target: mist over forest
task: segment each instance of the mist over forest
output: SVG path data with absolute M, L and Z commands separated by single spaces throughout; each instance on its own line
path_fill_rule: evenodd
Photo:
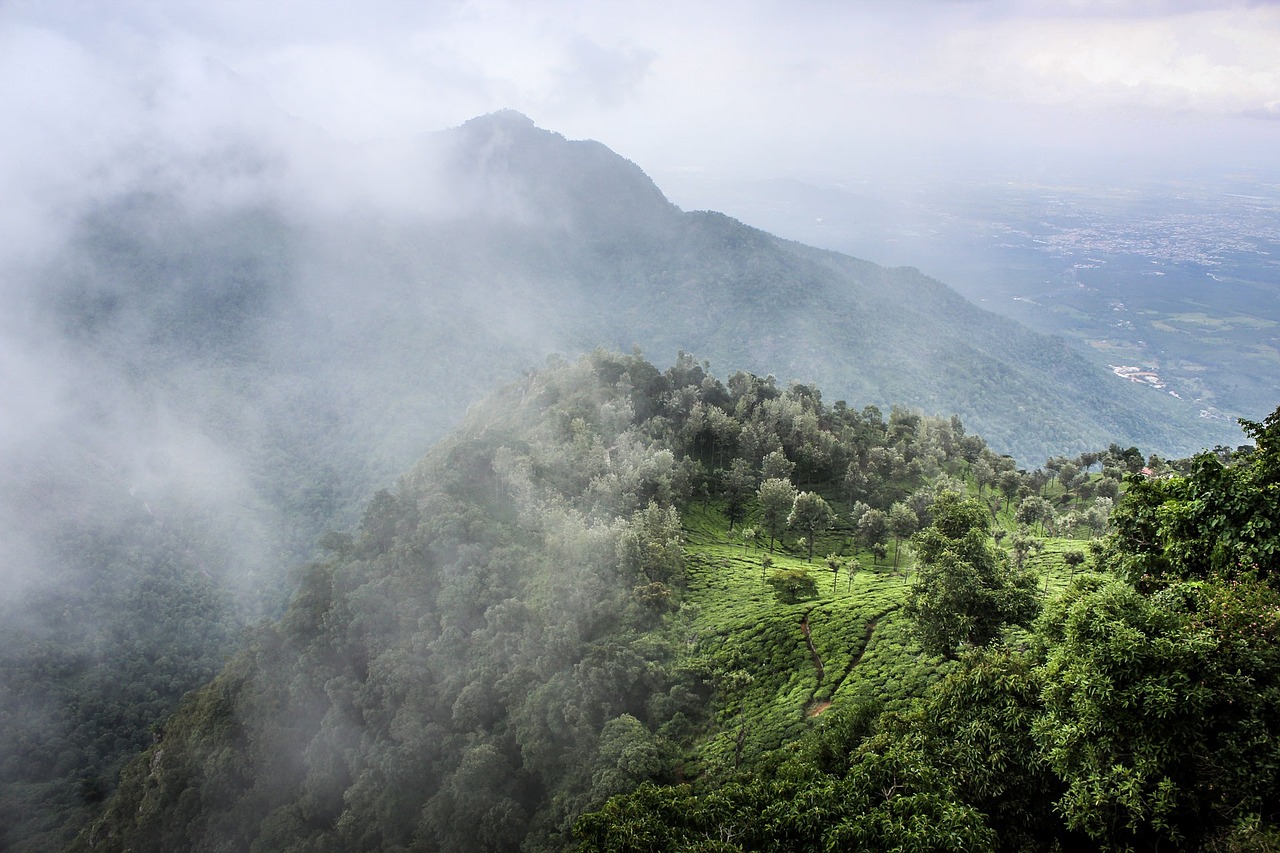
M 1274 408 L 1270 195 L 1249 196 L 1248 243 L 1206 258 L 1247 301 L 1218 303 L 1201 292 L 1199 266 L 1147 304 L 1129 299 L 1130 327 L 1113 334 L 1112 291 L 1142 272 L 1122 252 L 1086 270 L 1102 238 L 1061 248 L 1099 223 L 1049 220 L 1029 205 L 1025 270 L 986 280 L 991 268 L 937 242 L 901 243 L 885 267 L 832 249 L 892 242 L 891 204 L 839 206 L 843 236 L 807 245 L 768 232 L 830 236 L 806 202 L 781 214 L 762 191 L 726 213 L 678 207 L 664 192 L 665 177 L 691 200 L 702 176 L 646 134 L 618 132 L 616 150 L 590 138 L 573 104 L 594 104 L 632 131 L 645 113 L 618 119 L 648 80 L 687 80 L 669 58 L 632 43 L 569 38 L 568 63 L 520 88 L 455 56 L 477 37 L 463 13 L 435 49 L 439 91 L 486 91 L 446 105 L 453 120 L 423 123 L 422 91 L 334 46 L 327 83 L 285 74 L 316 36 L 382 39 L 384 8 L 359 21 L 316 14 L 289 48 L 265 48 L 293 28 L 287 14 L 227 51 L 250 15 L 182 6 L 208 27 L 199 37 L 140 7 L 102 30 L 57 4 L 16 3 L 0 17 L 0 105 L 13 115 L 0 161 L 0 639 L 0 849 L 628 850 L 637 831 L 657 849 L 748 849 L 855 842 L 874 849 L 951 834 L 968 849 L 1106 845 L 1202 847 L 1275 843 L 1272 775 L 1236 773 L 1271 760 L 1249 733 L 1272 732 L 1274 610 Z M 1054 725 L 1108 716 L 1050 688 L 1058 671 L 1126 679 L 1087 654 L 1085 614 L 1106 612 L 1154 639 L 1146 661 L 1211 686 L 1183 697 L 1201 719 L 1138 743 L 1143 720 L 1122 719 L 1095 756 L 1045 734 Z M 1027 775 L 992 784 L 943 746 L 958 730 L 989 718 Z M 829 143 L 725 128 L 718 143 L 728 170 L 759 145 L 823 164 Z M 812 796 L 833 797 L 828 828 L 806 836 L 792 816 L 758 827 L 749 816 Z M 922 101 L 889 116 L 881 145 L 911 169 Z M 930 601 L 944 539 L 965 566 L 969 597 Z M 867 792 L 906 765 L 916 768 L 912 820 Z M 1108 365 L 1153 355 L 1183 397 L 1120 377 Z M 313 87 L 337 114 L 365 114 L 377 132 L 345 132 L 293 95 Z M 710 139 L 714 110 L 691 111 L 669 144 Z M 1005 678 L 1007 718 L 975 698 L 987 678 Z M 1144 755 L 1129 777 L 1109 776 L 1104 757 Z M 940 202 L 922 227 L 962 221 Z M 980 298 L 998 292 L 1019 306 L 996 314 Z M 1232 680 L 1229 663 L 1266 688 L 1254 693 Z M 723 802 L 732 821 L 715 825 L 706 803 Z M 1132 229 L 1144 239 L 1163 222 L 1156 213 Z M 1022 302 L 1026 279 L 1057 278 Z M 294 89 L 265 86 L 273 66 Z M 1164 688 L 1138 678 L 1141 702 Z M 949 256 L 965 296 L 942 274 Z
M 899 403 L 962 416 L 1024 462 L 1116 439 L 1175 456 L 1228 439 L 1230 434 L 1096 372 L 1065 347 L 973 309 L 942 285 L 905 270 L 889 270 L 788 245 L 714 213 L 680 213 L 637 167 L 594 142 L 571 142 L 507 111 L 401 144 L 361 151 L 273 113 L 205 149 L 152 152 L 132 176 L 66 201 L 60 224 L 35 245 L 11 249 L 6 299 L 7 413 L 6 531 L 20 557 L 4 567 L 14 590 L 45 574 L 39 551 L 64 521 L 131 510 L 179 527 L 194 512 L 211 532 L 197 558 L 232 582 L 246 603 L 278 584 L 279 563 L 299 560 L 325 526 L 349 521 L 366 496 L 416 459 L 486 389 L 541 363 L 548 354 L 605 346 L 671 353 L 684 348 L 716 363 L 813 382 L 858 403 Z

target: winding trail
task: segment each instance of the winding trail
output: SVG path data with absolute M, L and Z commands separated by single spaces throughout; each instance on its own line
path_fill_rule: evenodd
M 880 618 L 886 614 L 880 614 L 867 622 L 862 646 L 858 653 L 852 658 L 841 678 L 841 683 L 846 678 L 861 661 L 867 650 L 872 636 Z
M 806 612 L 801 622 L 801 629 L 815 667 L 817 674 L 817 681 L 815 687 L 821 685 L 825 677 L 825 670 L 821 659 L 812 640 L 809 622 L 809 614 L 813 611 L 811 610 Z
M 830 700 L 816 700 L 815 696 L 819 687 L 823 684 L 826 674 L 824 666 L 812 638 L 809 620 L 811 609 L 804 614 L 800 627 L 814 664 L 817 675 L 816 682 L 805 711 L 805 717 L 814 717 L 820 715 L 832 705 Z M 872 637 L 880 619 L 898 607 L 889 608 L 873 617 L 867 622 L 861 648 L 851 659 L 830 692 L 832 696 L 860 663 L 868 648 Z

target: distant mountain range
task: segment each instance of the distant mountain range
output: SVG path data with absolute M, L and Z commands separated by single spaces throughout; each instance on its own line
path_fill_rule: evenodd
M 818 385 L 854 406 L 899 404 L 959 418 L 996 448 L 1032 468 L 1046 458 L 1119 443 L 1166 455 L 1184 455 L 1237 437 L 1233 424 L 1200 420 L 1192 407 L 1099 369 L 1066 344 L 974 306 L 944 285 L 910 268 L 889 268 L 782 240 L 715 212 L 681 212 L 638 167 L 596 142 L 570 141 L 505 110 L 416 141 L 403 161 L 384 163 L 383 189 L 362 194 L 356 153 L 304 133 L 284 155 L 232 148 L 208 159 L 236 181 L 267 185 L 294 160 L 328 163 L 337 202 L 311 205 L 283 193 L 211 194 L 193 179 L 132 188 L 78 213 L 70 240 L 54 262 L 32 273 L 28 299 L 8 312 L 26 318 L 11 346 L 23 349 L 27 383 L 56 388 L 48 425 L 5 450 L 10 457 L 59 459 L 57 478 L 69 492 L 83 488 L 86 457 L 94 460 L 93 488 L 135 496 L 206 482 L 197 502 L 263 517 L 266 506 L 291 533 L 278 556 L 305 554 L 318 529 L 351 516 L 371 490 L 408 466 L 484 392 L 559 353 L 638 347 L 659 361 L 685 350 L 715 370 L 745 370 Z
M 5 649 L 0 695 L 22 739 L 56 739 L 71 769 L 39 763 L 0 781 L 0 818 L 58 826 L 38 805 L 93 797 L 146 736 L 146 720 L 207 679 L 240 622 L 279 607 L 290 585 L 286 572 L 312 553 L 323 530 L 348 528 L 375 489 L 394 480 L 489 390 L 558 354 L 638 347 L 658 363 L 687 351 L 719 374 L 742 370 L 815 385 L 853 407 L 902 405 L 959 417 L 994 448 L 1033 468 L 1048 456 L 1122 444 L 1176 456 L 1237 438 L 1230 424 L 1202 422 L 1176 401 L 1097 369 L 1065 344 L 973 306 L 948 287 L 909 268 L 892 269 L 785 241 L 715 212 L 681 212 L 638 167 L 596 142 L 569 141 L 514 112 L 499 112 L 415 141 L 403 159 L 379 161 L 306 132 L 276 150 L 231 143 L 151 184 L 134 186 L 68 211 L 69 235 L 53 258 L 21 270 L 4 294 L 5 406 L 21 413 L 0 436 L 0 533 L 10 550 L 1 578 L 12 593 L 0 619 Z M 161 670 L 148 664 L 174 645 L 163 624 L 145 638 L 129 633 L 181 599 L 184 637 L 206 637 Z M 16 672 L 77 672 L 75 684 L 115 684 L 104 710 L 80 696 L 9 677 Z M 150 675 L 117 685 L 110 674 L 127 665 Z M 138 719 L 105 733 L 91 721 L 125 716 Z
M 1057 174 L 1039 182 L 957 172 L 948 179 L 844 183 L 787 179 L 747 182 L 683 173 L 662 174 L 663 189 L 683 207 L 698 206 L 694 199 L 714 198 L 722 211 L 789 239 L 890 264 L 911 264 L 938 276 L 973 302 L 1049 335 L 1060 335 L 1100 367 L 1139 366 L 1156 375 L 1162 391 L 1178 396 L 1203 417 L 1234 422 L 1237 415 L 1257 420 L 1273 409 L 1280 393 L 1276 367 L 1280 362 L 1280 304 L 1276 272 L 1280 250 L 1280 194 L 1264 172 L 1209 174 L 1194 179 L 1070 184 Z
M 1201 423 L 1194 410 L 1100 371 L 1060 342 L 978 309 L 942 284 L 907 268 L 888 269 L 784 241 L 723 216 L 675 209 L 640 169 L 598 143 L 570 141 L 506 110 L 421 141 L 442 177 L 437 187 L 424 189 L 423 209 L 353 210 L 327 216 L 260 207 L 222 210 L 216 215 L 184 213 L 185 200 L 164 195 L 125 198 L 84 221 L 80 245 L 92 271 L 65 279 L 57 309 L 72 329 L 146 381 L 169 371 L 233 364 L 239 387 L 272 385 L 284 374 L 310 388 L 310 396 L 285 403 L 290 423 L 316 405 L 336 418 L 348 452 L 370 455 L 396 445 L 391 471 L 410 461 L 481 388 L 558 352 L 636 345 L 661 357 L 682 349 L 719 367 L 776 373 L 780 381 L 816 382 L 854 405 L 896 403 L 959 416 L 997 447 L 1033 467 L 1047 456 L 1118 442 L 1178 456 L 1235 436 L 1235 426 Z

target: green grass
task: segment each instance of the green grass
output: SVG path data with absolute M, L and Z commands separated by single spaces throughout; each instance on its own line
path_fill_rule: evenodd
M 818 541 L 812 565 L 805 560 L 806 549 L 798 546 L 789 551 L 743 544 L 714 506 L 686 509 L 687 602 L 694 614 L 695 654 L 707 660 L 720 679 L 712 733 L 696 750 L 696 758 L 709 768 L 729 768 L 777 749 L 814 724 L 814 711 L 825 705 L 875 698 L 892 707 L 919 693 L 936 675 L 941 662 L 923 655 L 908 633 L 900 608 L 908 588 L 906 547 L 899 572 L 892 570 L 892 551 L 886 564 L 874 565 L 870 554 L 861 554 L 851 583 L 846 569 L 834 579 L 825 562 L 825 554 L 849 548 L 847 537 L 839 531 Z M 818 582 L 818 596 L 792 605 L 780 602 L 766 583 L 761 560 L 771 556 L 774 568 L 806 567 Z M 807 618 L 812 653 L 801 628 Z M 814 651 L 822 664 L 821 676 L 813 658 Z
M 1218 317 L 1212 317 L 1203 313 L 1181 313 L 1167 315 L 1166 323 L 1181 323 L 1192 326 L 1196 326 L 1217 331 L 1233 331 L 1236 327 L 1241 326 L 1259 330 L 1265 330 L 1277 326 L 1275 322 L 1267 319 L 1242 315 L 1233 315 Z
M 1044 546 L 1040 552 L 1031 552 L 1026 559 L 1025 566 L 1036 574 L 1040 579 L 1040 592 L 1050 597 L 1064 590 L 1069 583 L 1072 575 L 1071 569 L 1066 565 L 1063 555 L 1068 551 L 1082 551 L 1086 556 L 1086 562 L 1076 570 L 1075 574 L 1092 570 L 1093 561 L 1088 548 L 1088 540 L 1060 538 L 1043 538 Z
M 805 560 L 806 549 L 791 537 L 785 548 L 760 547 L 761 539 L 744 547 L 737 528 L 732 533 L 715 503 L 685 508 L 687 587 L 685 599 L 692 617 L 691 655 L 702 659 L 716 675 L 717 691 L 710 731 L 692 750 L 691 760 L 710 772 L 752 763 L 803 733 L 827 707 L 874 699 L 888 709 L 901 706 L 920 694 L 949 666 L 942 659 L 923 654 L 901 609 L 912 579 L 913 560 L 905 543 L 897 572 L 892 568 L 893 554 L 877 566 L 868 552 L 856 555 L 857 569 L 852 578 L 843 568 L 834 583 L 824 555 L 853 551 L 847 531 L 836 529 L 816 543 L 813 564 Z M 1062 556 L 1069 550 L 1087 551 L 1085 539 L 1043 538 L 1043 549 L 1028 556 L 1026 566 L 1039 577 L 1041 594 L 1052 596 L 1066 587 L 1071 573 Z M 817 596 L 791 605 L 779 601 L 761 569 L 764 556 L 772 559 L 774 569 L 806 567 L 817 581 Z M 1010 508 L 997 521 L 1013 527 Z M 801 627 L 807 621 L 812 652 Z M 814 660 L 815 652 L 822 665 L 821 674 Z

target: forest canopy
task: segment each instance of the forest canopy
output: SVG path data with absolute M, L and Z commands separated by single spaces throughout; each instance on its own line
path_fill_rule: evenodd
M 473 409 L 465 425 L 368 506 L 357 530 L 326 535 L 327 555 L 301 570 L 286 614 L 255 627 L 229 665 L 163 724 L 74 850 L 513 850 L 1071 849 L 1270 849 L 1279 842 L 1275 796 L 1280 765 L 1280 596 L 1274 539 L 1280 481 L 1280 414 L 1246 427 L 1257 448 L 1204 454 L 1157 477 L 1130 472 L 1133 455 L 1118 447 L 1022 472 L 953 418 L 824 402 L 819 389 L 739 372 L 722 382 L 688 355 L 663 372 L 639 356 L 598 351 L 571 363 L 557 359 Z M 782 572 L 810 581 L 781 596 L 770 581 Z

